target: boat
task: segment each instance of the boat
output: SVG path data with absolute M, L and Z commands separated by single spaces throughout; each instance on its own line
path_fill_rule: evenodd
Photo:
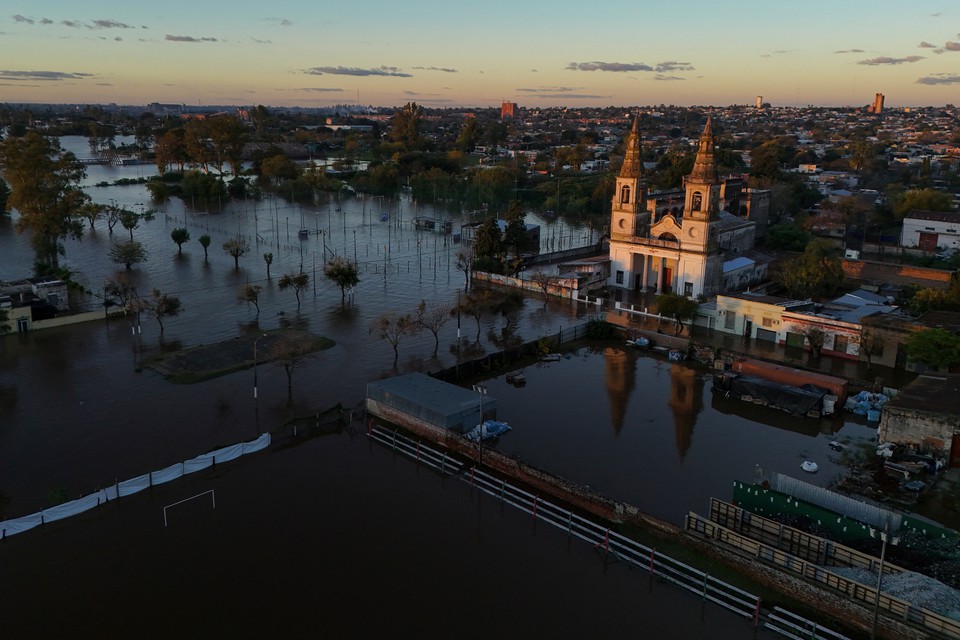
M 801 465 L 801 469 L 808 473 L 816 473 L 819 468 L 816 462 L 806 460 Z
M 304 238 L 308 237 L 309 235 L 309 230 L 305 228 L 301 228 L 298 233 L 299 237 Z
M 641 348 L 646 348 L 650 347 L 650 340 L 647 338 L 642 336 L 627 342 L 627 346 L 633 346 Z
M 526 382 L 525 375 L 521 372 L 514 372 L 506 374 L 506 381 L 511 384 L 518 387 L 520 386 L 524 386 Z
M 560 353 L 549 353 L 541 356 L 540 360 L 543 362 L 554 362 L 559 361 L 562 357 Z
M 489 440 L 497 438 L 512 429 L 506 422 L 494 420 L 487 420 L 480 424 L 464 434 L 464 437 L 471 442 L 477 442 Z

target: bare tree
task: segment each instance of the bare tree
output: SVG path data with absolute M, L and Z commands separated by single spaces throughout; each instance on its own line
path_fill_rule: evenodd
M 239 288 L 237 298 L 240 301 L 251 303 L 255 306 L 257 318 L 260 311 L 258 302 L 260 293 L 263 288 L 259 285 L 255 285 L 247 283 Z
M 871 329 L 863 329 L 860 339 L 860 353 L 866 357 L 868 370 L 872 367 L 872 361 L 873 357 L 882 355 L 885 342 L 883 335 L 876 331 Z
M 821 328 L 814 326 L 805 326 L 801 327 L 796 327 L 800 330 L 798 332 L 805 336 L 806 339 L 810 346 L 814 358 L 819 358 L 821 350 L 825 342 L 826 334 Z
M 395 367 L 398 359 L 398 348 L 400 340 L 406 335 L 415 333 L 418 327 L 415 319 L 408 315 L 399 315 L 393 312 L 388 312 L 379 316 L 374 322 L 370 332 L 375 331 L 380 339 L 384 339 L 388 341 L 392 347 L 394 352 L 394 365 Z
M 164 331 L 163 318 L 167 316 L 176 316 L 182 311 L 182 307 L 180 299 L 169 294 L 164 294 L 158 289 L 154 288 L 150 299 L 146 301 L 146 307 L 153 311 L 160 327 L 160 332 L 162 337 Z
M 454 309 L 451 305 L 438 304 L 428 305 L 425 299 L 418 306 L 415 320 L 418 326 L 431 332 L 435 339 L 435 348 L 432 356 L 436 359 L 439 345 L 439 333 L 443 326 L 451 320 L 451 314 Z
M 476 341 L 479 342 L 481 331 L 481 319 L 484 313 L 489 310 L 492 302 L 492 292 L 488 289 L 481 289 L 479 290 L 473 290 L 466 295 L 460 307 L 462 312 L 473 317 L 477 324 L 477 332 Z
M 294 290 L 299 310 L 301 301 L 299 294 L 300 290 L 306 287 L 309 282 L 309 275 L 302 272 L 298 274 L 284 274 L 278 282 L 279 289 L 282 291 L 292 287 Z
M 288 384 L 288 406 L 293 405 L 292 386 L 292 377 L 295 370 L 304 367 L 313 357 L 318 345 L 316 338 L 307 333 L 299 332 L 292 332 L 284 335 L 274 343 L 268 352 L 267 359 L 271 361 L 277 366 L 283 369 L 286 375 Z
M 470 283 L 473 260 L 472 256 L 462 252 L 457 253 L 457 259 L 456 268 L 464 273 L 465 277 L 465 284 L 464 291 L 467 292 L 470 288 Z
M 551 279 L 549 275 L 548 275 L 538 268 L 531 276 L 531 280 L 539 287 L 545 299 L 549 296 L 548 290 Z
M 246 239 L 237 237 L 227 241 L 222 245 L 223 251 L 235 259 L 235 269 L 239 269 L 239 258 L 243 256 L 249 249 L 249 244 Z

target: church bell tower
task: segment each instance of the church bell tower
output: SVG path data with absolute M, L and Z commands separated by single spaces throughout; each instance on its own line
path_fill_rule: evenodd
M 692 172 L 684 178 L 685 196 L 685 204 L 682 225 L 682 242 L 684 249 L 706 253 L 718 250 L 719 230 L 720 196 L 721 187 L 718 172 L 714 158 L 715 141 L 712 129 L 712 117 L 708 116 L 705 128 L 700 138 L 698 150 Z
M 626 142 L 623 165 L 616 179 L 615 189 L 612 202 L 611 225 L 611 236 L 638 236 L 638 214 L 645 213 L 646 190 L 642 182 L 642 161 L 637 117 L 636 116 Z

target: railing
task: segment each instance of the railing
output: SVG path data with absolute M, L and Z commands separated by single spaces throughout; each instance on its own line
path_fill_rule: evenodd
M 736 549 L 745 554 L 829 588 L 845 595 L 850 599 L 869 607 L 876 606 L 896 619 L 921 627 L 928 632 L 935 632 L 946 638 L 960 638 L 960 622 L 938 614 L 882 592 L 878 593 L 876 586 L 869 586 L 834 573 L 820 564 L 803 559 L 694 514 L 690 513 L 686 519 L 686 530 L 699 532 L 705 537 Z M 896 567 L 889 569 L 885 565 L 885 571 L 898 571 Z
M 567 532 L 568 537 L 575 537 L 622 561 L 641 569 L 652 578 L 657 577 L 689 591 L 748 620 L 756 627 L 762 626 L 787 637 L 800 637 L 791 634 L 803 629 L 805 638 L 830 638 L 834 640 L 847 640 L 846 637 L 826 629 L 818 624 L 782 610 L 775 609 L 773 613 L 763 613 L 760 597 L 738 588 L 616 532 L 607 524 L 595 522 L 490 474 L 475 466 L 468 467 L 448 455 L 398 433 L 375 425 L 368 432 L 369 437 L 434 469 L 445 475 L 456 475 L 473 487 L 548 524 Z

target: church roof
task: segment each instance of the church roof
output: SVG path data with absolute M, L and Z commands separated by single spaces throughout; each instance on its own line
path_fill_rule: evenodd
M 640 144 L 640 137 L 638 127 L 638 118 L 635 116 L 631 130 L 626 141 L 623 165 L 622 165 L 619 176 L 629 178 L 640 178 L 642 171 L 642 164 Z
M 719 176 L 717 167 L 714 160 L 714 145 L 715 143 L 712 128 L 712 115 L 708 115 L 707 121 L 699 142 L 699 146 L 693 169 L 687 178 L 691 181 L 710 184 L 715 184 L 719 183 Z

